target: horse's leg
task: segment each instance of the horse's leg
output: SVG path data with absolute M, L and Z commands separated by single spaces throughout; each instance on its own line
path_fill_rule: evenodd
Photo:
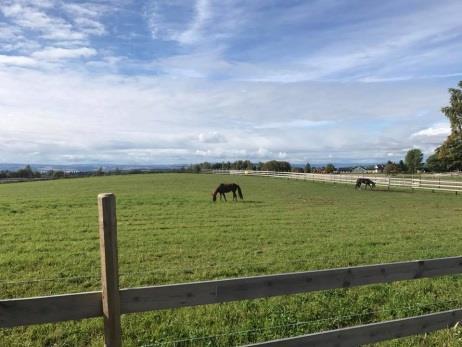
M 236 192 L 235 190 L 232 190 L 233 196 L 233 201 L 237 201 L 237 197 Z
M 223 193 L 224 201 L 227 202 L 226 195 L 227 194 Z

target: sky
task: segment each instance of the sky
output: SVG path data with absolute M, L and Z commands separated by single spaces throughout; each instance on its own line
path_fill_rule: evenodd
M 449 102 L 448 89 L 462 79 L 462 1 L 458 0 L 250 0 L 104 0 L 82 1 L 41 0 L 0 0 L 0 163 L 75 163 L 164 164 L 247 159 L 255 161 L 286 160 L 295 163 L 373 163 L 402 159 L 409 149 L 419 148 L 428 156 L 450 132 L 449 123 L 439 110 Z

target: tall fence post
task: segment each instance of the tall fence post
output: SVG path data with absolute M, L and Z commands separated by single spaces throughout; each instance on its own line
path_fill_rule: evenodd
M 111 193 L 98 194 L 99 229 L 100 243 L 101 271 L 102 291 L 102 305 L 104 320 L 105 347 L 117 347 L 121 346 L 120 298 L 119 293 L 118 270 L 117 233 L 116 206 L 116 202 L 115 195 Z

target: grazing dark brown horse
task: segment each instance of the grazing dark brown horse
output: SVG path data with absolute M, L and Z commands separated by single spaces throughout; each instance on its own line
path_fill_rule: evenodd
M 234 193 L 233 194 L 233 200 L 237 201 L 238 200 L 236 192 L 236 190 L 238 194 L 240 199 L 243 199 L 243 197 L 241 189 L 237 184 L 233 183 L 225 184 L 226 183 L 221 183 L 212 194 L 214 203 L 216 200 L 217 194 L 220 194 L 220 201 L 223 197 L 226 202 L 227 202 L 225 193 L 230 192 Z
M 375 182 L 374 182 L 368 178 L 358 178 L 356 182 L 355 188 L 357 189 L 362 187 L 361 186 L 363 183 L 365 186 L 365 188 L 366 190 L 369 185 L 370 189 L 375 188 Z

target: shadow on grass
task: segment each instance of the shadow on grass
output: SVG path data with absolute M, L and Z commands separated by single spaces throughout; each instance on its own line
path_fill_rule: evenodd
M 240 200 L 236 202 L 237 201 L 228 200 L 227 202 L 223 201 L 217 201 L 214 203 L 224 203 L 222 204 L 230 203 L 249 204 L 263 204 L 264 202 L 265 201 L 255 200 Z
M 413 194 L 414 192 L 410 190 L 381 190 L 373 189 L 375 190 L 371 190 L 373 192 L 390 193 L 396 193 L 409 194 Z M 366 191 L 365 190 L 361 190 L 364 191 Z M 368 191 L 370 191 L 370 190 L 366 190 Z

